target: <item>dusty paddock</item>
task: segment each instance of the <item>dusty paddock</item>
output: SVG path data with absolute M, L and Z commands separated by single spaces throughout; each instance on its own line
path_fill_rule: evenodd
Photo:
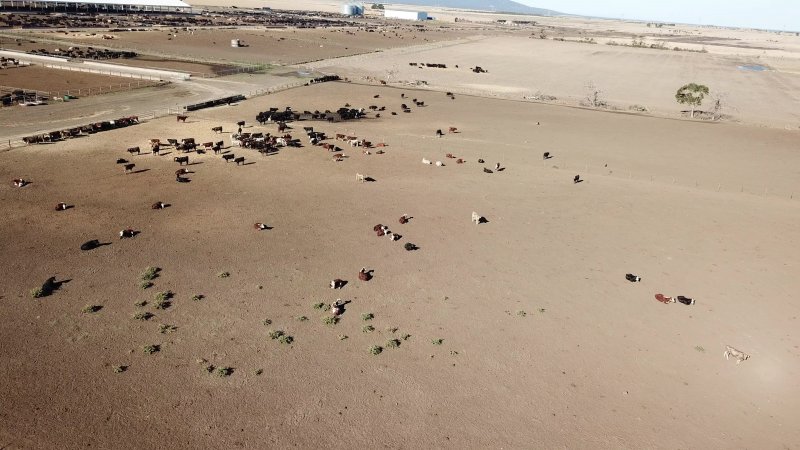
M 86 90 L 92 90 L 97 94 L 102 88 L 104 93 L 109 91 L 109 86 L 114 86 L 118 91 L 119 86 L 132 83 L 135 87 L 138 81 L 143 86 L 153 85 L 152 81 L 131 79 L 126 77 L 110 76 L 92 73 L 55 69 L 33 65 L 0 71 L 0 85 L 27 90 L 35 90 L 48 92 L 64 92 L 68 91 L 76 93 Z
M 57 144 L 0 153 L 0 180 L 24 177 L 34 182 L 23 189 L 0 186 L 3 267 L 0 294 L 0 387 L 3 393 L 0 442 L 13 448 L 158 448 L 166 441 L 179 448 L 238 446 L 478 448 L 788 447 L 800 440 L 797 428 L 800 366 L 795 303 L 799 208 L 797 201 L 624 177 L 618 173 L 674 173 L 726 183 L 773 183 L 776 190 L 797 186 L 796 133 L 738 126 L 701 124 L 504 101 L 405 91 L 430 105 L 407 114 L 346 124 L 296 123 L 331 133 L 348 133 L 389 144 L 384 155 L 364 155 L 346 146 L 349 159 L 335 164 L 321 148 L 288 149 L 266 158 L 247 150 L 229 149 L 255 163 L 237 167 L 212 155 L 192 156 L 190 183 L 175 183 L 172 155 L 132 157 L 140 173 L 124 175 L 114 159 L 128 156 L 123 149 L 155 137 L 196 137 L 199 142 L 230 138 L 209 130 L 220 123 L 227 130 L 271 106 L 316 109 L 377 104 L 398 111 L 400 90 L 339 84 L 313 86 L 193 114 L 184 126 L 167 119 Z M 339 325 L 324 325 L 312 302 L 352 299 Z M 69 281 L 51 296 L 33 300 L 27 292 L 50 276 Z M 573 165 L 597 161 L 613 174 L 584 173 L 585 182 L 575 185 Z M 652 298 L 655 293 L 695 297 L 696 306 L 661 305 Z M 139 289 L 139 274 L 149 265 L 164 269 L 149 290 Z M 404 236 L 398 243 L 375 237 L 371 227 L 380 221 Z M 753 355 L 739 366 L 721 356 L 726 343 Z M 406 334 L 411 338 L 375 357 L 366 348 Z M 155 291 L 174 291 L 172 307 L 159 311 L 151 306 Z M 236 370 L 228 379 L 207 374 L 198 359 Z M 296 339 L 289 347 L 268 339 L 268 329 L 282 329 Z M 95 238 L 110 244 L 85 254 L 77 250 L 81 242 Z M 374 333 L 362 333 L 361 313 L 374 312 Z M 503 172 L 483 174 L 478 158 L 507 167 Z M 128 226 L 142 231 L 135 239 L 119 241 L 115 232 Z M 361 266 L 375 269 L 375 279 L 364 284 L 355 277 Z M 462 132 L 435 139 L 433 130 L 455 125 Z M 327 281 L 339 277 L 350 281 L 342 291 L 330 291 Z M 468 221 L 473 210 L 490 221 L 478 227 Z M 149 322 L 132 320 L 138 310 L 156 314 Z M 449 163 L 441 168 L 419 164 L 422 157 Z M 443 157 L 447 151 L 469 160 L 461 166 Z M 76 206 L 58 214 L 51 207 L 61 200 Z M 159 212 L 148 208 L 157 199 L 173 205 Z M 644 277 L 639 285 L 624 281 L 627 271 Z M 355 172 L 376 178 L 374 183 L 355 183 Z M 160 343 L 161 352 L 147 356 L 141 347 Z M 80 313 L 87 303 L 104 307 L 95 314 Z M 159 335 L 159 324 L 176 325 L 176 332 Z M 415 217 L 405 226 L 396 222 L 403 212 Z M 274 229 L 256 232 L 252 223 L 265 222 Z M 421 249 L 406 253 L 404 242 L 413 242 Z M 113 365 L 129 365 L 127 372 L 114 374 Z M 552 151 L 554 158 L 543 164 L 542 151 Z
M 364 27 L 336 27 L 305 29 L 289 28 L 261 28 L 257 27 L 237 29 L 213 28 L 200 28 L 189 31 L 161 28 L 140 32 L 127 32 L 111 33 L 116 39 L 103 40 L 100 35 L 92 36 L 89 30 L 65 34 L 53 31 L 26 31 L 14 33 L 22 39 L 55 39 L 83 47 L 94 46 L 135 51 L 142 54 L 165 57 L 172 56 L 220 63 L 291 64 L 372 52 L 379 50 L 452 39 L 464 36 L 466 33 L 446 24 L 427 26 L 421 31 L 406 22 L 386 26 L 381 26 L 370 32 Z M 241 39 L 248 47 L 234 48 L 230 46 L 231 39 Z M 43 44 L 23 43 L 22 48 L 40 48 Z

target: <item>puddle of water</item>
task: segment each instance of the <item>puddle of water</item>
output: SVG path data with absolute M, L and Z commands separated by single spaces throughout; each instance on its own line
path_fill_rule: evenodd
M 740 65 L 736 67 L 740 70 L 760 72 L 763 71 L 767 71 L 768 69 L 767 67 L 760 65 Z

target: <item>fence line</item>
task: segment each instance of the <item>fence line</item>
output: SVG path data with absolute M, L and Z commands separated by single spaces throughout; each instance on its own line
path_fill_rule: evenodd
M 185 111 L 181 108 L 159 108 L 139 113 L 125 113 L 129 116 L 137 116 L 140 123 L 172 115 L 185 114 Z M 246 95 L 247 99 L 279 92 L 299 87 L 305 85 L 307 81 L 297 81 L 297 82 L 274 86 L 268 88 L 251 91 Z M 20 138 L 12 138 L 0 142 L 0 151 L 7 151 L 20 147 L 29 146 Z M 38 135 L 48 133 L 40 131 L 29 135 Z M 69 125 L 60 129 L 74 128 Z M 99 120 L 95 122 L 100 122 L 103 120 Z

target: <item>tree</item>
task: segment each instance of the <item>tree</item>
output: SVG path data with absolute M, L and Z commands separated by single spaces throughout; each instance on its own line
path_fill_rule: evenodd
M 699 107 L 704 99 L 705 95 L 709 94 L 709 89 L 707 86 L 694 83 L 690 83 L 681 87 L 677 92 L 675 96 L 677 102 L 681 104 L 688 104 L 691 108 L 691 118 L 695 117 L 694 116 L 695 107 Z

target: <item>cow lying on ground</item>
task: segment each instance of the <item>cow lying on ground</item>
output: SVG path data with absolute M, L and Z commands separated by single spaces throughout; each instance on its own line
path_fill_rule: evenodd
M 358 276 L 359 280 L 364 281 L 369 281 L 372 277 L 371 270 L 367 272 L 366 268 L 362 268 L 359 273 Z
M 427 164 L 429 165 L 433 163 L 429 160 L 425 158 L 423 158 L 422 161 L 423 164 Z
M 580 177 L 580 175 L 575 175 L 573 179 L 574 184 L 575 184 L 579 183 L 583 181 Z
M 119 158 L 116 160 L 116 164 L 123 164 L 128 163 L 127 159 Z
M 543 160 L 545 160 L 550 159 L 551 155 L 550 157 L 550 152 L 544 152 L 543 155 Z
M 255 223 L 254 225 L 254 229 L 259 230 L 264 230 L 268 228 L 266 224 L 262 223 Z
M 484 167 L 483 170 L 484 173 L 492 174 L 493 172 L 493 171 L 489 169 Z
M 449 127 L 449 128 L 448 132 L 451 133 L 457 133 L 458 131 L 459 130 L 455 127 Z
M 130 229 L 125 229 L 120 231 L 119 233 L 119 237 L 120 239 L 127 238 L 131 238 L 135 237 L 136 233 L 134 230 L 129 228 Z
M 67 209 L 67 204 L 63 202 L 61 202 L 55 205 L 55 211 L 63 211 Z
M 82 251 L 86 251 L 94 249 L 100 246 L 100 242 L 97 240 L 91 240 L 81 244 L 80 248 Z
M 481 223 L 483 219 L 483 217 L 478 214 L 479 213 L 473 211 L 472 213 L 472 217 L 471 221 L 475 223 L 477 225 Z
M 365 178 L 366 178 L 363 174 L 357 173 L 356 172 L 355 180 L 361 182 L 361 183 L 365 182 Z
M 330 282 L 330 287 L 333 289 L 339 289 L 343 288 L 346 283 L 346 281 L 341 279 L 335 279 Z
M 166 204 L 160 201 L 158 201 L 151 205 L 151 209 L 155 210 L 160 209 L 164 209 L 166 206 Z
M 187 168 L 179 168 L 175 173 L 176 176 L 180 176 L 181 175 L 190 173 L 189 169 Z
M 399 223 L 401 224 L 405 224 L 409 222 L 410 217 L 407 214 L 403 214 L 399 219 Z
M 437 129 L 436 132 L 436 136 L 438 137 L 442 137 L 444 134 L 441 129 Z
M 28 184 L 28 181 L 20 178 L 18 179 L 13 179 L 12 182 L 13 186 L 16 187 L 23 187 Z
M 182 156 L 178 157 L 174 157 L 174 161 L 178 163 L 180 164 L 178 165 L 183 165 L 184 163 L 188 165 L 189 161 L 189 157 L 187 156 Z

